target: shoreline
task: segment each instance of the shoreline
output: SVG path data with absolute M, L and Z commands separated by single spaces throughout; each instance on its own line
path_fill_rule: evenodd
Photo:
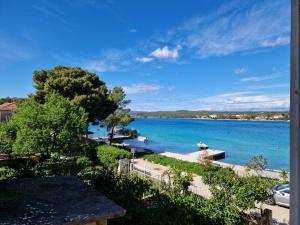
M 220 119 L 222 118 L 218 119 L 204 118 L 195 118 L 179 117 L 132 117 L 135 119 L 187 119 L 202 120 L 223 121 L 247 121 L 264 122 L 290 122 L 290 120 L 264 120 L 248 119 Z
M 198 161 L 200 151 L 196 151 L 189 153 L 178 153 L 162 150 L 157 150 L 150 148 L 146 148 L 138 146 L 132 145 L 134 144 L 129 144 L 129 149 L 134 148 L 137 150 L 142 150 L 142 152 L 151 151 L 155 154 L 157 154 L 180 160 L 197 163 L 199 163 L 199 159 Z M 224 168 L 227 167 L 231 167 L 240 175 L 244 175 L 246 174 L 246 170 L 245 165 L 242 165 L 224 162 L 219 160 L 210 160 L 211 164 L 217 166 Z M 262 176 L 274 179 L 280 179 L 280 170 L 278 169 L 268 169 L 267 167 L 267 169 L 263 171 L 263 175 Z M 224 150 L 208 149 L 211 150 L 218 151 L 222 151 Z

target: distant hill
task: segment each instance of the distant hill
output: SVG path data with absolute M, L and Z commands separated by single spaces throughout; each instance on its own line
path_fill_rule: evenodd
M 211 119 L 229 119 L 252 120 L 289 120 L 289 112 L 235 112 L 231 112 L 225 111 L 221 112 L 211 111 L 197 111 L 183 110 L 180 110 L 176 111 L 166 111 L 146 112 L 133 111 L 132 116 L 137 118 L 139 117 L 148 118 L 146 117 L 155 118 L 199 118 L 206 119 L 204 118 Z

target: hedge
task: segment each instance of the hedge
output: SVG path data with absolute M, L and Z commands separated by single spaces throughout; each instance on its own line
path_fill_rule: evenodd
M 129 158 L 127 159 L 131 158 L 131 153 L 127 151 L 113 146 L 107 145 L 102 145 L 97 148 L 97 156 L 101 164 L 102 164 L 107 167 L 112 168 L 117 168 L 118 166 L 118 162 L 120 159 Z

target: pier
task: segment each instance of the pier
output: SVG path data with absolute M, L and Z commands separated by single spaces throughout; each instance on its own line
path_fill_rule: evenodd
M 164 152 L 159 154 L 162 155 L 186 161 L 194 162 L 198 162 L 202 160 L 200 159 L 217 160 L 225 158 L 225 151 L 220 150 L 208 149 L 206 150 L 204 150 L 186 154 L 181 154 L 170 152 Z

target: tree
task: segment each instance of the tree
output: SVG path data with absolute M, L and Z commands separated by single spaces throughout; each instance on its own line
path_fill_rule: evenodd
M 36 91 L 34 98 L 40 103 L 44 103 L 46 96 L 54 92 L 55 92 L 71 101 L 76 105 L 84 108 L 88 115 L 89 121 L 102 120 L 115 110 L 117 107 L 114 103 L 108 99 L 108 91 L 104 82 L 100 80 L 97 74 L 84 70 L 79 67 L 56 66 L 52 69 L 34 71 L 33 80 L 35 84 Z
M 254 171 L 255 171 L 257 175 L 261 175 L 264 170 L 266 170 L 266 169 L 268 165 L 267 159 L 262 155 L 258 155 L 253 157 L 246 163 L 246 169 L 249 171 L 253 170 Z
M 73 150 L 79 146 L 85 130 L 85 126 L 88 118 L 83 108 L 77 106 L 65 98 L 57 94 L 52 94 L 45 97 L 45 104 L 40 104 L 33 99 L 30 99 L 20 106 L 10 120 L 17 126 L 16 139 L 13 145 L 13 152 L 19 154 L 24 154 L 45 153 L 49 155 L 52 152 L 67 152 Z
M 0 123 L 0 153 L 3 154 L 11 154 L 12 152 L 12 147 L 15 139 L 16 133 L 16 128 L 13 123 L 9 120 Z
M 288 170 L 283 168 L 284 169 L 280 169 L 280 176 L 281 180 L 285 183 L 288 182 L 289 177 L 288 176 Z
M 237 224 L 245 224 L 245 220 L 249 219 L 245 213 L 247 210 L 255 208 L 256 203 L 265 201 L 270 198 L 270 194 L 268 188 L 272 187 L 275 183 L 274 181 L 257 176 L 249 176 L 245 177 L 239 176 L 230 168 L 223 168 L 216 172 L 209 172 L 204 174 L 203 179 L 204 183 L 208 185 L 212 196 L 211 198 L 212 208 L 211 214 L 218 218 L 224 218 L 225 223 L 226 225 Z
M 125 99 L 126 96 L 124 90 L 120 87 L 115 87 L 110 91 L 109 96 L 109 100 L 113 102 L 117 107 L 116 110 L 105 119 L 104 122 L 109 133 L 109 142 L 110 146 L 113 140 L 115 127 L 120 126 L 124 127 L 131 123 L 133 120 L 129 114 L 130 110 L 125 107 L 130 103 L 130 101 Z

